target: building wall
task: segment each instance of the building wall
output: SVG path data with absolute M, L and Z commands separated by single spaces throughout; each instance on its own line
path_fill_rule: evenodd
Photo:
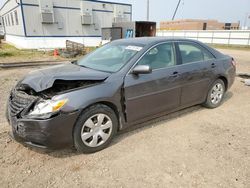
M 17 3 L 16 0 L 9 0 L 0 10 L 0 15 L 3 17 L 4 23 L 5 32 L 8 34 L 22 36 L 24 36 L 24 30 L 23 25 L 21 8 L 20 4 Z M 12 20 L 12 16 L 13 18 L 13 23 Z
M 53 2 L 54 23 L 50 24 L 42 23 L 40 7 L 40 1 L 46 1 L 44 0 L 10 0 L 0 9 L 0 15 L 3 15 L 8 20 L 8 16 L 11 20 L 11 14 L 17 13 L 18 20 L 18 24 L 6 24 L 6 41 L 11 43 L 20 48 L 55 48 L 53 47 L 61 48 L 65 47 L 65 42 L 67 38 L 77 42 L 81 42 L 86 45 L 97 46 L 101 41 L 101 27 L 112 27 L 117 10 L 120 10 L 123 17 L 123 21 L 131 21 L 132 17 L 132 6 L 129 4 L 108 2 L 89 0 L 48 0 Z M 82 25 L 81 20 L 81 7 L 89 7 L 93 16 L 93 24 L 89 25 Z M 83 2 L 85 6 L 81 6 Z M 79 37 L 79 39 L 75 38 Z
M 111 27 L 114 20 L 114 10 L 116 6 L 120 6 L 124 13 L 125 20 L 129 21 L 132 15 L 131 11 L 131 6 L 127 5 L 106 3 L 95 1 L 71 0 L 53 0 L 53 7 L 55 19 L 55 23 L 51 24 L 45 24 L 41 23 L 41 17 L 39 5 L 39 0 L 23 0 L 23 7 L 24 17 L 26 28 L 26 32 L 27 36 L 69 36 L 73 37 L 80 36 L 101 36 L 101 27 Z M 81 25 L 81 12 L 80 8 L 81 3 L 84 3 L 88 6 L 92 6 L 93 22 L 95 24 L 89 25 Z M 102 5 L 105 4 L 105 7 Z
M 238 30 L 239 28 L 239 23 L 228 23 L 229 24 L 228 28 L 226 25 L 227 23 L 222 23 L 217 21 L 218 20 L 207 20 L 185 19 L 185 20 L 167 21 L 160 22 L 160 29 L 163 30 L 224 30 L 228 29 L 233 30 Z M 204 25 L 205 24 L 207 25 Z
M 66 46 L 66 40 L 70 40 L 76 42 L 84 44 L 87 46 L 99 46 L 101 43 L 101 37 L 25 37 L 10 35 L 6 35 L 6 41 L 11 44 L 18 48 L 23 49 L 48 49 L 65 48 Z
M 0 15 L 0 39 L 3 38 L 4 32 L 5 34 L 4 30 L 3 21 L 3 19 Z

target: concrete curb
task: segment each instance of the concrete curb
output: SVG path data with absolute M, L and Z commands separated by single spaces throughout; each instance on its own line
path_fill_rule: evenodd
M 21 62 L 5 63 L 0 63 L 0 68 L 2 69 L 19 68 L 23 67 L 27 67 L 31 66 L 29 67 L 42 66 L 50 66 L 62 64 L 67 63 L 69 63 L 69 61 L 33 61 L 31 62 Z

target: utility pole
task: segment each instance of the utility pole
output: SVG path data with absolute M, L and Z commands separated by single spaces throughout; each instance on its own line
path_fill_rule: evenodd
M 181 0 L 179 0 L 176 8 L 174 14 L 172 18 L 172 20 L 174 20 L 178 9 L 181 2 Z
M 147 0 L 147 21 L 149 21 L 149 0 Z
M 248 28 L 248 19 L 250 19 L 250 13 L 246 13 L 245 19 L 244 22 L 244 27 L 243 25 L 244 29 L 246 29 Z

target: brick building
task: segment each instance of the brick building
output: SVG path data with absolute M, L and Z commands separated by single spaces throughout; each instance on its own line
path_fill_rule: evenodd
M 160 30 L 238 30 L 239 28 L 239 23 L 225 23 L 219 22 L 216 20 L 209 20 L 191 19 L 184 19 L 182 20 L 168 21 L 164 21 L 160 22 Z

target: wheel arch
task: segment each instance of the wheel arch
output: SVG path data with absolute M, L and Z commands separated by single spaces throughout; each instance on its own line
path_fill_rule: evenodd
M 228 81 L 226 77 L 221 75 L 222 76 L 220 76 L 216 79 L 221 79 L 224 83 L 226 92 L 228 88 Z
M 100 101 L 93 103 L 89 105 L 82 109 L 81 108 L 80 114 L 75 123 L 76 125 L 76 123 L 78 120 L 78 119 L 85 110 L 94 106 L 99 105 L 103 105 L 107 106 L 113 110 L 114 111 L 118 121 L 118 128 L 117 132 L 118 131 L 122 128 L 120 117 L 120 114 L 117 106 L 113 103 L 109 101 Z M 74 126 L 75 128 L 75 125 Z

